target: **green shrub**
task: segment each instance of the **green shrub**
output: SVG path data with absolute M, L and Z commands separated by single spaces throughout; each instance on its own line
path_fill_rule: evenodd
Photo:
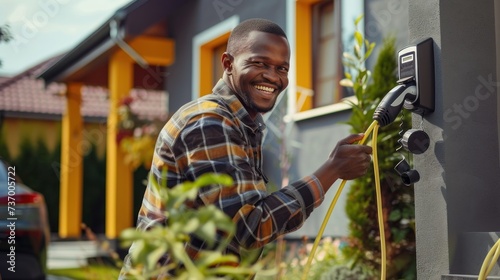
M 225 255 L 224 252 L 235 233 L 236 227 L 232 220 L 223 212 L 214 205 L 203 206 L 197 209 L 189 208 L 186 203 L 195 199 L 200 188 L 215 184 L 223 187 L 232 185 L 232 178 L 225 174 L 209 174 L 202 175 L 198 180 L 191 182 L 185 182 L 172 188 L 167 188 L 164 181 L 160 187 L 154 178 L 149 179 L 154 183 L 154 191 L 160 196 L 165 207 L 164 215 L 168 218 L 165 225 L 158 225 L 147 231 L 139 231 L 134 228 L 124 230 L 120 235 L 123 247 L 130 247 L 134 242 L 134 249 L 130 255 L 134 267 L 127 271 L 127 275 L 133 279 L 149 279 L 169 271 L 171 279 L 246 279 L 250 276 L 254 275 L 259 264 L 255 265 L 241 261 L 234 255 Z M 211 247 L 200 251 L 199 256 L 196 260 L 191 260 L 184 248 L 184 244 L 189 241 L 191 234 L 202 239 Z M 171 262 L 165 266 L 160 266 L 157 261 L 166 253 L 170 256 Z M 217 236 L 225 236 L 224 240 L 219 240 Z M 238 263 L 237 267 L 231 265 Z
M 387 274 L 389 279 L 415 279 L 414 269 L 415 263 L 414 201 L 413 188 L 404 185 L 393 169 L 402 156 L 397 150 L 399 145 L 397 141 L 400 137 L 401 123 L 411 124 L 410 114 L 403 110 L 396 120 L 391 124 L 380 129 L 378 136 L 378 153 L 383 209 L 383 215 L 387 249 Z M 396 84 L 396 75 L 397 63 L 395 59 L 395 40 L 391 38 L 386 39 L 379 53 L 373 73 L 373 80 L 369 84 L 370 72 L 364 68 L 364 62 L 371 53 L 373 44 L 363 39 L 361 34 L 356 30 L 354 54 L 344 54 L 345 60 L 344 64 L 352 73 L 346 73 L 346 79 L 342 81 L 343 85 L 352 88 L 354 94 L 357 98 L 357 103 L 352 103 L 352 114 L 348 123 L 354 133 L 364 132 L 372 122 L 373 112 L 380 101 Z M 375 185 L 372 169 L 366 175 L 352 182 L 346 204 L 346 213 L 350 220 L 349 229 L 349 245 L 344 251 L 348 257 L 361 264 L 378 270 L 381 262 L 380 247 L 380 239 L 377 218 L 377 208 L 375 196 Z M 360 51 L 364 46 L 367 50 L 364 54 Z

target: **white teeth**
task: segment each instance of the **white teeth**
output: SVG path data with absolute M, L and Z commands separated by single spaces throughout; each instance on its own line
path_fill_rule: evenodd
M 273 88 L 260 85 L 255 85 L 254 87 L 259 90 L 265 91 L 270 93 L 275 91 L 274 90 Z

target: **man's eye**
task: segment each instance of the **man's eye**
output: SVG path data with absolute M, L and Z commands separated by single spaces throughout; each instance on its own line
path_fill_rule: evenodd
M 284 67 L 279 67 L 278 70 L 282 72 L 288 73 L 289 69 L 288 71 L 288 68 Z
M 253 63 L 258 66 L 262 66 L 265 64 L 263 62 L 259 61 L 254 61 Z

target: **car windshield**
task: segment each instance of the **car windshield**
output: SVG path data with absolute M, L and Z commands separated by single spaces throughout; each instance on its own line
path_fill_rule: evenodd
M 8 182 L 12 182 L 13 174 L 8 174 L 8 166 L 5 162 L 1 161 L 0 162 L 0 196 L 4 196 L 8 195 L 9 190 L 8 186 Z M 10 194 L 20 194 L 27 193 L 31 192 L 31 190 L 22 184 L 21 184 L 19 179 L 18 179 L 16 175 L 15 180 L 15 189 L 13 193 Z M 10 180 L 8 175 L 10 175 Z

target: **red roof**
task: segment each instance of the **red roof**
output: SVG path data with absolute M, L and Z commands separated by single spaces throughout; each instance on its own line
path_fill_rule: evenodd
M 44 82 L 35 78 L 39 72 L 40 73 L 61 57 L 58 56 L 37 65 L 20 74 L 10 78 L 4 77 L 0 77 L 0 111 L 20 113 L 25 113 L 31 115 L 36 114 L 42 117 L 45 115 L 62 115 L 65 109 L 66 99 L 64 95 L 66 87 L 64 84 L 56 83 L 51 83 L 45 87 Z M 151 120 L 156 119 L 165 120 L 167 116 L 167 95 L 165 91 L 159 91 L 136 89 L 132 89 L 130 95 L 135 101 L 131 104 L 131 108 L 140 118 Z M 108 94 L 108 90 L 102 87 L 86 86 L 82 86 L 82 103 L 81 110 L 83 117 L 106 118 L 108 114 L 109 105 Z

